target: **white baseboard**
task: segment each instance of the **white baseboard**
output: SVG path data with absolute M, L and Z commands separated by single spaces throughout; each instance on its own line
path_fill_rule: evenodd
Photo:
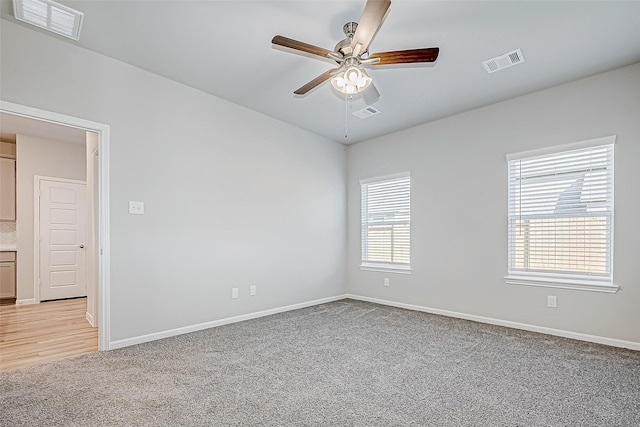
M 22 299 L 16 300 L 16 305 L 26 305 L 35 304 L 37 303 L 35 299 L 33 298 L 29 299 Z
M 90 324 L 91 326 L 95 328 L 97 326 L 94 319 L 93 315 L 92 315 L 88 312 L 86 312 L 86 319 Z
M 108 349 L 111 350 L 130 346 L 160 339 L 202 330 L 210 328 L 262 317 L 280 313 L 299 309 L 340 300 L 347 298 L 346 294 L 300 303 L 271 309 L 203 323 L 188 326 L 149 334 L 110 342 Z
M 573 339 L 640 351 L 640 343 L 574 332 L 533 325 L 474 315 L 427 307 L 373 298 L 350 294 L 346 294 L 347 298 L 369 302 L 417 311 L 457 318 L 523 330 L 551 335 Z

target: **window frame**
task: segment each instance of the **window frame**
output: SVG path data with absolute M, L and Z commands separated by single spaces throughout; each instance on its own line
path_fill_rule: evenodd
M 609 146 L 614 150 L 616 139 L 616 135 L 579 142 L 507 155 L 507 184 L 508 188 L 507 205 L 507 274 L 504 278 L 507 284 L 580 290 L 611 293 L 617 292 L 619 287 L 613 283 L 614 243 L 614 175 L 615 155 L 613 151 L 611 164 L 607 164 L 607 169 L 610 169 L 611 178 L 610 183 L 610 210 L 606 212 L 610 217 L 609 231 L 610 235 L 610 241 L 608 249 L 608 275 L 595 277 L 584 274 L 574 274 L 563 272 L 551 272 L 521 271 L 514 268 L 512 248 L 515 237 L 512 233 L 512 217 L 509 209 L 513 200 L 510 191 L 512 177 L 510 165 L 514 161 L 530 159 L 537 157 L 559 155 L 570 151 Z
M 360 180 L 360 198 L 361 202 L 360 213 L 360 241 L 361 245 L 360 250 L 360 270 L 367 271 L 373 271 L 406 274 L 412 274 L 411 259 L 411 181 L 411 176 L 409 171 L 399 173 Z M 409 219 L 407 224 L 409 227 L 409 263 L 392 263 L 366 260 L 364 255 L 369 252 L 365 248 L 365 240 L 366 242 L 365 232 L 368 228 L 369 221 L 365 224 L 363 220 L 365 216 L 364 210 L 363 197 L 364 186 L 376 183 L 383 183 L 386 181 L 393 181 L 402 178 L 408 178 L 409 182 L 409 198 L 408 202 L 409 210 Z

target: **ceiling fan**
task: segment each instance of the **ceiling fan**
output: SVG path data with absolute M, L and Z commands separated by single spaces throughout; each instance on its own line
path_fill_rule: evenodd
M 379 96 L 371 79 L 366 73 L 363 67 L 397 64 L 424 63 L 436 61 L 439 51 L 438 47 L 382 52 L 369 54 L 368 50 L 371 42 L 381 26 L 391 4 L 391 0 L 368 0 L 364 9 L 359 23 L 351 22 L 345 24 L 343 28 L 346 38 L 338 43 L 332 51 L 282 36 L 276 35 L 272 40 L 273 44 L 335 61 L 338 67 L 329 70 L 312 80 L 295 91 L 295 95 L 303 95 L 331 78 L 332 87 L 340 92 L 348 95 L 361 93 L 370 88 Z

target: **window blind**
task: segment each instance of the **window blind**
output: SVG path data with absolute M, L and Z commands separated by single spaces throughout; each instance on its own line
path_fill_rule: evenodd
M 403 175 L 361 182 L 361 228 L 362 265 L 367 266 L 393 268 L 408 268 L 410 264 L 410 177 L 407 173 Z
M 526 275 L 548 279 L 572 278 L 595 283 L 611 284 L 612 278 L 613 218 L 613 144 L 603 145 L 516 159 L 508 162 L 509 187 L 508 192 L 509 239 L 508 252 L 509 275 Z

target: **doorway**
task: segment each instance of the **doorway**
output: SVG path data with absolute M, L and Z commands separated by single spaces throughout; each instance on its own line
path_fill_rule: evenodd
M 93 298 L 96 310 L 91 320 L 87 317 L 89 321 L 93 320 L 98 325 L 98 350 L 108 350 L 110 346 L 109 330 L 110 322 L 110 305 L 109 294 L 110 282 L 109 267 L 110 263 L 109 242 L 109 126 L 104 124 L 33 108 L 0 100 L 0 114 L 4 117 L 15 117 L 37 121 L 41 124 L 50 124 L 78 129 L 94 134 L 97 141 L 95 152 L 100 154 L 93 164 L 97 165 L 95 187 L 98 191 L 95 208 L 96 216 L 95 239 L 96 257 L 94 269 L 95 282 L 93 292 L 88 285 L 87 294 L 89 297 L 93 293 Z

